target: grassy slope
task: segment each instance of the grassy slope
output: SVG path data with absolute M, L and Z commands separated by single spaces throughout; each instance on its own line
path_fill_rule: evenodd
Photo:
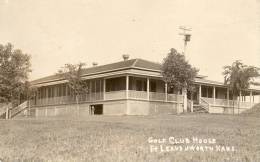
M 260 117 L 260 103 L 255 105 L 252 107 L 252 108 L 243 112 L 243 115 L 248 116 L 249 116 L 253 117 L 251 116 Z
M 247 116 L 212 115 L 210 114 L 200 114 L 198 115 L 183 115 L 177 116 L 173 115 L 165 116 L 93 116 L 78 120 L 51 119 L 0 121 L 1 128 L 0 133 L 0 159 L 29 159 L 59 161 L 118 161 L 126 160 L 127 161 L 225 161 L 235 161 L 236 158 L 239 161 L 256 161 L 256 155 L 260 155 L 260 149 L 259 145 L 260 141 L 260 118 Z M 158 137 L 167 138 L 171 136 L 178 137 L 189 137 L 196 136 L 202 138 L 216 138 L 218 144 L 227 145 L 234 145 L 237 149 L 235 153 L 207 152 L 181 152 L 159 153 L 150 153 L 147 138 L 152 137 Z

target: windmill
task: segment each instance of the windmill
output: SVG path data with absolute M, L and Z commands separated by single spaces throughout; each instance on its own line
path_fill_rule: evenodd
M 184 37 L 183 41 L 184 39 L 184 46 L 183 53 L 185 56 L 187 46 L 187 42 L 189 42 L 191 37 L 191 34 L 189 33 L 191 30 L 191 28 L 183 26 L 181 26 L 178 28 L 182 30 L 181 34 L 180 32 L 179 35 L 183 35 Z

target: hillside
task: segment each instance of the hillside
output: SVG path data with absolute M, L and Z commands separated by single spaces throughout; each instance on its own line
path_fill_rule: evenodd
M 250 109 L 243 112 L 242 115 L 256 117 L 260 117 L 260 103 L 257 104 Z
M 0 120 L 1 129 L 0 130 L 0 159 L 4 161 L 48 161 L 52 162 L 63 161 L 114 161 L 157 161 L 161 162 L 170 161 L 176 161 L 191 162 L 189 161 L 218 162 L 222 161 L 229 162 L 252 162 L 259 161 L 258 157 L 260 149 L 258 146 L 260 142 L 259 134 L 260 132 L 260 118 L 238 115 L 191 114 L 190 114 L 184 115 L 144 116 L 91 116 L 80 119 L 56 118 L 38 119 Z M 180 140 L 185 138 L 206 139 L 210 143 L 202 144 L 191 144 L 197 146 L 202 146 L 200 150 L 193 151 L 191 150 L 185 151 L 177 150 L 189 146 Z M 172 144 L 168 142 L 159 144 L 156 139 L 167 139 L 170 137 L 175 137 L 177 141 Z M 234 147 L 235 151 L 226 151 L 225 147 Z M 152 148 L 160 148 L 158 152 L 150 150 Z M 205 148 L 217 147 L 211 151 Z M 174 148 L 167 152 L 166 148 Z M 216 143 L 214 144 L 211 139 L 215 139 Z M 217 149 L 221 145 L 221 151 Z

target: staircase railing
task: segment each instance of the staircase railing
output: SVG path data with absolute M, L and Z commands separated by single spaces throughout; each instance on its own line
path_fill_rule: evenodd
M 201 99 L 201 103 L 200 104 L 205 110 L 209 112 L 209 109 L 210 105 L 207 101 L 202 98 Z
M 0 106 L 0 117 L 1 119 L 2 115 L 3 117 L 6 112 L 6 108 L 1 108 Z
M 13 108 L 9 110 L 9 117 L 11 118 L 15 116 L 28 107 L 28 102 L 26 101 L 16 107 Z
M 10 103 L 6 104 L 0 104 L 0 119 L 7 119 L 8 117 L 8 110 L 11 108 L 12 104 Z

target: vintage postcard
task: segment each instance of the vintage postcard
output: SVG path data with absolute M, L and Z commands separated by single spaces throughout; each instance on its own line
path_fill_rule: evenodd
M 160 1 L 152 0 L 0 0 L 0 162 L 70 162 L 97 161 L 114 162 L 119 161 L 134 162 L 260 162 L 260 9 L 260 0 L 164 0 Z

